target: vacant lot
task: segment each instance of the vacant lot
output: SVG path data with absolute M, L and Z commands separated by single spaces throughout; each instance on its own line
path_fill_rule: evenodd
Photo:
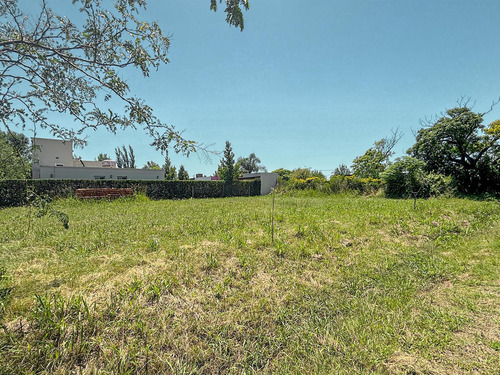
M 4 329 L 0 329 L 0 373 L 56 372 L 109 373 L 428 373 L 498 373 L 500 362 L 500 211 L 499 203 L 452 199 L 419 200 L 414 211 L 412 201 L 342 196 L 276 196 L 274 219 L 274 243 L 270 243 L 272 197 L 262 197 L 172 201 L 150 201 L 143 197 L 129 200 L 82 202 L 71 199 L 56 201 L 53 207 L 69 215 L 69 229 L 64 229 L 55 216 L 36 217 L 36 209 L 14 208 L 0 210 L 0 267 L 5 271 L 0 282 L 0 306 Z

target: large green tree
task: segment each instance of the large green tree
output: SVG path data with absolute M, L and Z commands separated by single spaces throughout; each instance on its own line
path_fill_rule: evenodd
M 369 148 L 364 155 L 355 158 L 351 167 L 354 175 L 364 178 L 379 178 L 381 174 L 390 163 L 390 157 L 394 154 L 393 149 L 403 135 L 397 130 L 390 136 L 375 142 L 373 147 Z
M 456 183 L 458 188 L 465 192 L 470 193 L 486 191 L 500 191 L 500 147 L 499 143 L 500 135 L 500 120 L 495 121 L 487 126 L 483 124 L 483 117 L 485 113 L 476 113 L 466 106 L 461 106 L 449 110 L 433 124 L 423 128 L 418 131 L 415 145 L 407 151 L 416 158 L 424 161 L 428 170 L 452 176 Z
M 171 41 L 162 31 L 157 22 L 146 22 L 141 19 L 148 0 L 72 0 L 79 13 L 72 20 L 58 10 L 58 2 L 53 0 L 26 1 L 10 0 L 0 0 L 0 124 L 7 132 L 15 125 L 49 129 L 54 136 L 84 143 L 84 132 L 88 129 L 104 128 L 114 133 L 128 127 L 144 129 L 151 137 L 155 146 L 163 150 L 170 146 L 187 154 L 197 149 L 199 145 L 182 137 L 178 131 L 155 116 L 152 108 L 141 99 L 131 94 L 126 78 L 122 74 L 131 74 L 134 67 L 146 78 L 152 70 L 168 62 L 167 54 Z M 244 0 L 210 0 L 210 9 L 216 10 L 218 3 L 225 3 L 226 20 L 229 24 L 244 29 L 242 8 L 248 10 L 248 2 Z M 65 126 L 68 115 L 75 120 L 72 126 Z
M 251 153 L 248 157 L 245 158 L 241 157 L 237 159 L 236 165 L 237 169 L 243 173 L 249 173 L 258 172 L 259 170 L 266 171 L 266 170 L 265 166 L 261 165 L 260 166 L 261 161 L 256 155 L 255 153 Z

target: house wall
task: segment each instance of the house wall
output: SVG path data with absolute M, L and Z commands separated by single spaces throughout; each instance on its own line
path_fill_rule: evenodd
M 41 165 L 35 170 L 34 168 L 33 178 L 48 179 L 118 179 L 118 177 L 124 177 L 129 180 L 163 180 L 165 177 L 165 170 L 159 170 L 138 169 L 120 168 L 85 167 L 67 167 L 45 166 Z M 35 178 L 35 172 L 37 175 Z
M 116 168 L 114 161 L 82 161 L 73 159 L 72 150 L 73 142 L 55 139 L 37 138 L 33 138 L 33 143 L 40 148 L 34 150 L 34 161 L 32 167 L 32 178 L 37 179 L 116 179 L 141 180 L 164 180 L 165 176 L 165 170 L 153 170 L 122 168 Z M 104 168 L 103 163 L 106 165 Z
M 43 166 L 54 166 L 57 164 L 61 164 L 65 166 L 73 166 L 72 141 L 64 141 L 55 139 L 33 138 L 32 142 L 37 146 L 34 151 L 34 163 Z
M 259 177 L 261 182 L 261 195 L 267 195 L 267 194 L 271 193 L 272 189 L 276 187 L 277 185 L 278 178 L 278 174 L 276 173 L 245 173 L 247 174 L 243 174 L 243 178 L 254 178 Z

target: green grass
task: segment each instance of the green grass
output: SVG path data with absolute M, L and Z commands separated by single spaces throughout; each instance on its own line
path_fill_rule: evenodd
M 170 201 L 150 201 L 144 197 L 128 200 L 85 202 L 69 199 L 54 202 L 54 208 L 69 215 L 69 229 L 64 229 L 55 216 L 36 217 L 28 208 L 12 208 L 0 210 L 0 268 L 5 271 L 0 281 L 5 329 L 0 330 L 0 373 L 217 373 L 436 373 L 497 373 L 500 366 L 500 208 L 498 202 L 445 199 L 419 200 L 414 211 L 412 201 L 350 196 L 298 195 L 276 195 L 274 243 L 271 243 L 271 197 L 260 197 Z

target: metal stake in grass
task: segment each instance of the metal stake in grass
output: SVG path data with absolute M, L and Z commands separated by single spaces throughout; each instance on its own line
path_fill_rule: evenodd
M 274 214 L 275 196 L 275 191 L 273 188 L 272 210 L 271 226 L 272 232 L 272 245 L 274 242 Z

